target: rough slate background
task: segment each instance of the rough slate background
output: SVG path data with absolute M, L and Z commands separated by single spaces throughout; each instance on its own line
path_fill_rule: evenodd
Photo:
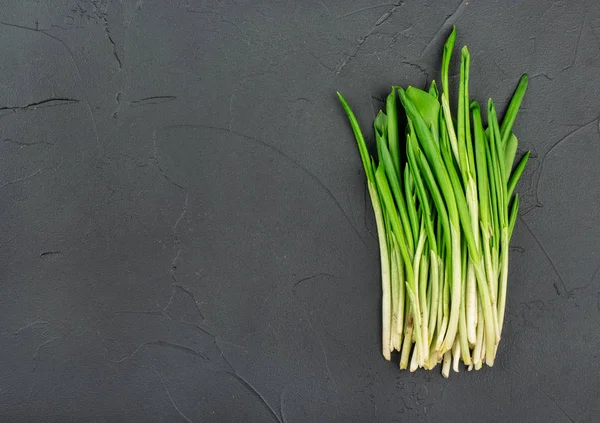
M 4 421 L 377 422 L 597 422 L 600 415 L 600 226 L 597 222 L 600 203 L 600 4 L 594 1 L 490 1 L 378 4 L 368 1 L 213 1 L 3 0 L 0 14 L 1 121 L 0 126 L 0 311 L 0 420 Z M 446 381 L 436 372 L 403 373 L 380 357 L 378 255 L 370 204 L 365 205 L 364 178 L 352 135 L 334 93 L 342 90 L 367 129 L 389 85 L 422 85 L 438 75 L 441 46 L 452 24 L 458 25 L 458 46 L 468 43 L 472 57 L 472 95 L 483 102 L 490 95 L 504 106 L 522 72 L 530 74 L 530 87 L 515 131 L 533 157 L 520 186 L 524 204 L 513 241 L 507 321 L 496 367 L 479 372 L 454 374 Z

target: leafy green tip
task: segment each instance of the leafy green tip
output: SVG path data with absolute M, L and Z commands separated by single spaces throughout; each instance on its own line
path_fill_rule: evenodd
M 470 53 L 466 45 L 462 47 L 461 53 L 463 58 L 470 58 Z

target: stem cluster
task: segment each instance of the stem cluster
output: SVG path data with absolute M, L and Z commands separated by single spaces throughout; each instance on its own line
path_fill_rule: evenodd
M 376 222 L 380 249 L 382 294 L 382 354 L 389 361 L 394 350 L 400 353 L 400 368 L 413 371 L 420 367 L 430 369 L 442 362 L 442 375 L 448 377 L 451 364 L 457 372 L 460 359 L 470 369 L 493 365 L 501 335 L 506 303 L 509 245 L 516 219 L 519 199 L 513 192 L 529 157 L 528 151 L 513 169 L 518 140 L 511 130 L 527 86 L 527 75 L 522 76 L 501 123 L 498 119 L 492 99 L 487 104 L 487 128 L 484 128 L 479 104 L 469 99 L 469 74 L 470 56 L 467 47 L 462 48 L 456 115 L 452 114 L 448 84 L 449 65 L 456 35 L 454 28 L 444 46 L 441 71 L 442 89 L 440 93 L 434 80 L 427 91 L 410 86 L 406 90 L 394 86 L 387 98 L 385 112 L 380 111 L 374 122 L 376 158 L 370 155 L 362 132 L 352 111 L 343 97 L 338 95 L 354 132 L 365 173 Z M 403 112 L 407 122 L 400 137 L 399 110 Z

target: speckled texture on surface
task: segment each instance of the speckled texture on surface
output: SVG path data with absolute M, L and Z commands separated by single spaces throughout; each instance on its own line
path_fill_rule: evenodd
M 181 422 L 597 422 L 600 418 L 600 226 L 597 221 L 600 199 L 600 3 L 593 1 L 499 1 L 374 3 L 370 1 L 294 1 L 4 0 L 0 9 L 1 94 L 0 109 L 0 374 L 0 421 Z M 522 194 L 522 211 L 513 237 L 507 319 L 496 367 L 479 372 L 454 374 L 444 381 L 438 371 L 407 374 L 379 355 L 379 262 L 371 208 L 365 201 L 364 175 L 348 123 L 334 94 L 339 89 L 353 106 L 363 127 L 368 128 L 390 84 L 419 85 L 438 77 L 441 47 L 452 23 L 458 26 L 457 46 L 467 44 L 471 52 L 472 96 L 484 102 L 489 95 L 503 108 L 523 71 L 530 74 L 529 90 L 514 129 L 521 141 L 520 152 L 530 148 L 533 156 L 518 189 Z

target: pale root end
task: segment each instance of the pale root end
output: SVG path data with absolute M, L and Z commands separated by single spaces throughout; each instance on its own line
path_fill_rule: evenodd
M 413 372 L 417 370 L 419 366 L 418 359 L 418 348 L 416 344 L 415 344 L 412 355 L 410 366 L 410 372 Z
M 450 377 L 449 376 L 451 361 L 451 355 L 450 351 L 447 351 L 444 355 L 442 369 L 442 376 L 446 378 Z
M 459 372 L 459 362 L 461 354 L 461 349 L 459 341 L 455 341 L 455 344 L 452 352 L 453 358 L 453 368 L 454 372 Z

